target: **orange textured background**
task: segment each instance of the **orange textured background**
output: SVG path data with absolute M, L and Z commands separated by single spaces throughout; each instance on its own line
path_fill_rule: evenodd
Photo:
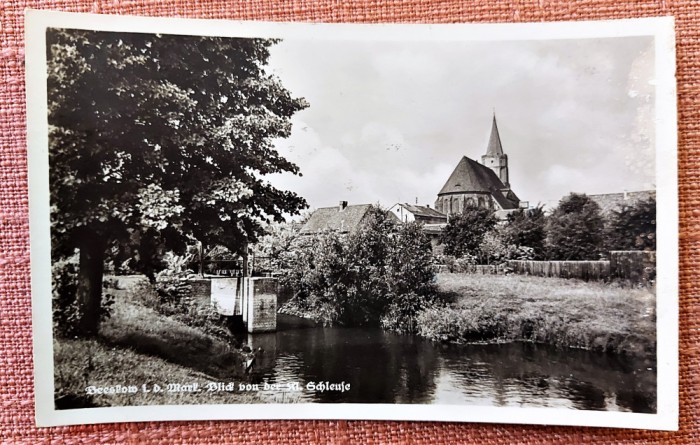
M 700 444 L 699 414 L 700 410 L 700 342 L 697 335 L 700 325 L 700 287 L 694 279 L 700 269 L 700 195 L 700 169 L 697 164 L 700 153 L 700 1 L 694 0 L 609 0 L 520 0 L 516 1 L 416 0 L 317 1 L 211 0 L 88 1 L 23 1 L 3 0 L 0 15 L 0 239 L 0 442 L 39 444 L 48 443 L 200 443 L 213 444 L 237 442 L 306 444 L 311 443 L 412 443 L 416 444 L 463 443 L 494 444 L 498 443 L 665 444 Z M 231 421 L 112 424 L 37 429 L 34 425 L 29 255 L 24 75 L 23 12 L 25 8 L 120 14 L 249 20 L 341 22 L 410 22 L 433 23 L 472 22 L 513 22 L 609 19 L 671 15 L 676 17 L 679 121 L 680 253 L 680 431 L 676 433 L 593 428 L 414 422 L 344 421 Z

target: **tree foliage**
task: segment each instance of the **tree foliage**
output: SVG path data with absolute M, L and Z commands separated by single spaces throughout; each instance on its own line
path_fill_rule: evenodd
M 545 220 L 545 215 L 542 207 L 537 207 L 530 209 L 520 209 L 514 212 L 508 214 L 505 225 L 500 230 L 504 244 L 511 246 L 516 249 L 528 248 L 532 249 L 533 259 L 540 259 L 544 258 L 546 237 Z
M 608 224 L 606 232 L 606 243 L 608 250 L 656 250 L 656 201 L 654 196 L 647 199 L 638 201 L 632 205 L 626 205 L 612 212 Z
M 430 301 L 435 293 L 432 255 L 429 241 L 418 223 L 396 224 L 390 220 L 384 210 L 374 206 L 359 229 L 347 236 L 332 232 L 309 237 L 300 237 L 292 251 L 290 268 L 284 272 L 283 283 L 295 290 L 295 297 L 291 303 L 300 313 L 328 324 L 339 324 L 352 326 L 377 325 L 381 324 L 386 328 L 397 330 L 410 330 L 414 325 L 412 321 L 417 311 Z
M 572 193 L 561 200 L 558 206 L 549 217 L 546 224 L 548 257 L 552 260 L 598 260 L 603 249 L 604 221 L 598 204 L 585 194 Z
M 285 172 L 298 173 L 298 167 L 276 153 L 272 140 L 291 134 L 290 116 L 307 106 L 302 99 L 293 98 L 275 77 L 265 71 L 272 40 L 118 33 L 57 29 L 47 30 L 50 184 L 53 258 L 57 260 L 80 250 L 78 304 L 84 308 L 80 331 L 88 335 L 96 332 L 104 252 L 111 246 L 119 246 L 122 257 L 137 256 L 143 270 L 159 268 L 152 260 L 167 250 L 182 252 L 187 242 L 196 239 L 207 245 L 221 244 L 235 252 L 261 235 L 268 220 L 282 221 L 284 213 L 296 213 L 305 207 L 305 201 L 291 192 L 276 189 L 263 179 L 266 174 Z
M 480 257 L 480 247 L 486 234 L 495 227 L 497 221 L 491 210 L 473 206 L 471 207 L 466 207 L 463 212 L 452 217 L 445 228 L 442 231 L 439 238 L 439 242 L 444 245 L 444 253 L 447 255 L 452 255 L 458 258 L 468 254 L 476 257 Z
M 412 332 L 417 329 L 416 318 L 418 313 L 432 302 L 436 293 L 436 286 L 434 282 L 435 273 L 433 265 L 434 261 L 430 241 L 423 231 L 421 224 L 413 222 L 397 226 L 391 238 L 387 259 L 387 266 L 386 277 L 389 301 L 380 322 L 384 328 L 402 332 Z

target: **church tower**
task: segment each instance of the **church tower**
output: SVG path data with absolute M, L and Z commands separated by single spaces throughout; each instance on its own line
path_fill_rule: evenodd
M 508 159 L 507 155 L 503 153 L 501 142 L 497 126 L 496 118 L 494 113 L 491 132 L 487 148 L 486 154 L 481 157 L 481 164 L 489 168 L 494 171 L 506 188 L 510 188 L 508 168 Z

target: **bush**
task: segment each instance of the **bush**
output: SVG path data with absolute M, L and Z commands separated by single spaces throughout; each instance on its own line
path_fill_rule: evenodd
M 603 250 L 604 221 L 598 204 L 586 195 L 573 193 L 561 200 L 558 206 L 547 220 L 547 246 L 549 260 L 598 260 Z
M 81 317 L 80 308 L 76 301 L 78 264 L 77 255 L 66 260 L 58 261 L 54 262 L 52 266 L 52 303 L 54 331 L 57 336 L 64 337 L 71 337 L 78 334 L 77 328 L 77 324 Z
M 654 196 L 645 200 L 641 200 L 630 206 L 624 206 L 613 212 L 609 219 L 606 231 L 606 245 L 608 250 L 656 250 L 656 201 Z
M 281 283 L 295 290 L 295 296 L 280 310 L 290 314 L 307 316 L 328 325 L 339 324 L 353 326 L 380 325 L 390 329 L 405 331 L 413 329 L 415 313 L 435 295 L 433 260 L 429 241 L 425 236 L 420 225 L 415 223 L 396 225 L 389 220 L 385 211 L 379 208 L 373 208 L 362 227 L 350 235 L 327 233 L 296 243 L 293 249 L 289 269 L 283 272 Z
M 177 303 L 191 296 L 192 290 L 191 285 L 185 280 L 188 275 L 167 269 L 155 274 L 155 280 L 154 287 L 161 302 L 166 304 L 171 303 Z
M 465 311 L 462 311 L 447 307 L 434 307 L 427 308 L 419 313 L 417 317 L 418 330 L 418 334 L 433 341 L 452 342 L 463 342 L 465 335 L 463 334 L 467 331 L 476 330 L 478 326 L 473 316 Z
M 509 259 L 527 259 L 522 257 L 522 253 L 528 251 L 528 259 L 537 260 L 543 259 L 545 250 L 546 234 L 545 226 L 546 220 L 542 207 L 538 207 L 531 209 L 520 209 L 514 212 L 508 214 L 506 222 L 500 231 L 502 238 L 504 244 L 512 248 Z
M 139 280 L 131 290 L 132 301 L 149 308 L 164 316 L 170 317 L 191 327 L 197 328 L 212 336 L 222 339 L 229 340 L 231 336 L 224 318 L 207 302 L 192 296 L 192 288 L 187 279 L 189 275 L 163 271 L 155 275 L 156 283 L 152 284 L 148 279 Z
M 419 324 L 416 319 L 420 311 L 431 305 L 434 299 L 429 296 L 423 296 L 412 292 L 402 294 L 392 295 L 390 303 L 386 309 L 380 320 L 380 325 L 383 329 L 395 331 L 401 333 L 414 333 L 418 328 Z
M 496 226 L 497 221 L 491 210 L 477 207 L 466 207 L 462 213 L 452 217 L 447 225 L 440 234 L 439 238 L 439 242 L 444 245 L 444 253 L 448 255 L 453 255 L 458 258 L 467 255 L 471 255 L 477 257 L 481 255 L 480 247 L 486 234 Z

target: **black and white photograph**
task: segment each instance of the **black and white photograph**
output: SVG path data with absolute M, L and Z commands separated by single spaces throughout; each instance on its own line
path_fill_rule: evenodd
M 38 422 L 45 425 L 162 419 L 325 418 L 513 422 L 671 429 L 677 428 L 677 206 L 675 92 L 672 20 L 510 25 L 315 25 L 134 18 L 33 12 L 28 15 L 27 80 L 33 299 Z

